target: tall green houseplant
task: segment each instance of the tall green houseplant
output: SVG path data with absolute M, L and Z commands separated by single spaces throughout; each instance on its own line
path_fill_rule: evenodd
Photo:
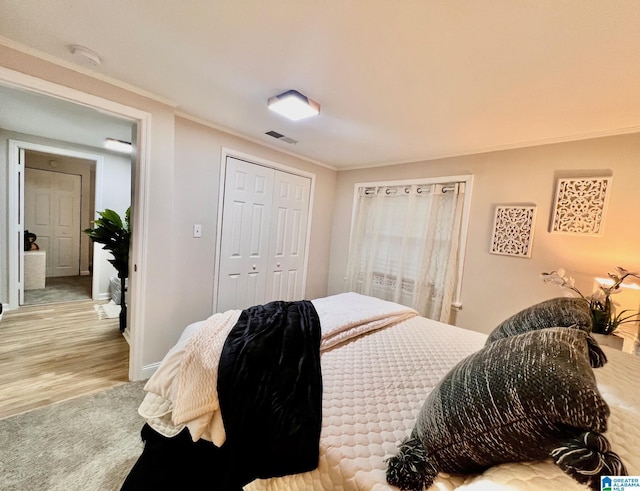
M 101 217 L 93 222 L 93 228 L 83 230 L 93 241 L 104 245 L 104 249 L 111 253 L 113 258 L 108 260 L 115 268 L 120 279 L 121 289 L 121 310 L 119 320 L 120 330 L 124 331 L 126 327 L 127 308 L 125 298 L 126 279 L 129 273 L 129 253 L 131 232 L 130 219 L 130 206 L 126 211 L 124 222 L 117 212 L 107 209 L 97 214 Z

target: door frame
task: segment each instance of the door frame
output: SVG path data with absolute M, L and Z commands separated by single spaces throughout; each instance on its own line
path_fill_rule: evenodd
M 130 257 L 133 273 L 137 272 L 138 266 L 146 264 L 147 227 L 149 210 L 148 197 L 148 186 L 150 169 L 151 113 L 29 75 L 0 66 L 0 84 L 18 89 L 25 90 L 88 107 L 134 123 L 137 130 L 133 136 L 134 149 L 136 150 L 132 155 L 132 162 L 134 169 L 132 191 L 132 227 L 135 232 L 132 236 Z M 145 319 L 144 298 L 146 274 L 131 274 L 129 285 L 132 301 L 129 307 L 129 318 L 128 339 L 130 343 L 129 370 L 129 380 L 137 380 L 143 378 L 143 348 Z M 9 203 L 17 203 L 18 186 L 14 179 L 8 183 L 8 193 Z M 13 255 L 18 245 L 13 243 Z
M 23 303 L 24 292 L 23 287 L 24 272 L 23 249 L 25 183 L 25 176 L 24 169 L 20 163 L 20 150 L 29 150 L 61 156 L 78 158 L 86 160 L 96 161 L 95 184 L 95 195 L 94 210 L 102 210 L 102 175 L 104 163 L 104 156 L 96 154 L 18 140 L 8 139 L 9 177 L 10 187 L 18 185 L 17 200 L 10 199 L 8 206 L 9 216 L 8 224 L 10 230 L 17 230 L 19 238 L 18 244 L 13 241 L 9 241 L 9 309 L 14 309 Z M 98 295 L 100 280 L 105 273 L 101 264 L 94 263 L 94 268 L 92 282 L 92 300 L 99 300 Z M 94 252 L 96 247 L 94 243 Z
M 311 179 L 310 189 L 308 219 L 307 225 L 302 284 L 303 284 L 303 296 L 306 297 L 307 276 L 313 211 L 316 175 L 312 173 L 235 150 L 222 146 L 221 153 L 220 178 L 219 184 L 218 205 L 215 256 L 215 268 L 212 305 L 212 314 L 217 312 L 218 289 L 220 277 L 221 246 L 222 242 L 222 226 L 226 177 L 227 158 L 229 157 L 245 161 L 249 163 L 263 166 L 307 178 Z

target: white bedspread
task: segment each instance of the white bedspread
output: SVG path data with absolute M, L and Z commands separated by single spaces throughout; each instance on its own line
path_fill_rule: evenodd
M 146 395 L 138 410 L 151 427 L 166 437 L 176 436 L 186 425 L 194 441 L 203 438 L 221 446 L 226 438 L 216 389 L 218 364 L 225 340 L 241 313 L 238 309 L 221 313 L 216 313 L 203 322 L 189 326 L 178 342 L 169 352 L 156 372 L 145 385 Z M 417 311 L 401 305 L 353 293 L 343 293 L 312 301 L 319 317 L 321 328 L 321 353 L 329 350 L 359 336 L 396 324 L 417 315 Z
M 352 292 L 348 292 L 317 299 L 312 301 L 320 320 L 322 336 L 320 351 L 323 352 L 344 342 L 370 332 L 390 326 L 417 315 L 417 311 L 405 306 Z
M 486 335 L 458 328 L 420 317 L 413 317 L 396 325 L 359 338 L 338 348 L 325 352 L 321 358 L 323 377 L 323 421 L 319 467 L 313 472 L 254 482 L 244 488 L 248 491 L 321 490 L 383 490 L 392 489 L 385 481 L 385 460 L 397 452 L 397 444 L 410 433 L 425 397 L 452 366 L 463 358 L 483 347 Z M 605 367 L 595 370 L 600 389 L 611 408 L 608 436 L 613 449 L 623 459 L 631 475 L 640 475 L 640 358 L 605 348 L 610 361 Z M 566 475 L 550 462 L 507 464 L 494 467 L 479 475 L 463 476 L 439 475 L 431 490 L 497 491 L 518 490 L 560 491 L 588 489 Z

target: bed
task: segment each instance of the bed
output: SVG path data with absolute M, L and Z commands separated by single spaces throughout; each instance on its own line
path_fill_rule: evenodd
M 311 490 L 386 490 L 395 488 L 388 484 L 386 476 L 388 460 L 398 453 L 399 444 L 411 433 L 426 398 L 453 367 L 467 357 L 483 349 L 488 340 L 486 335 L 424 318 L 405 307 L 352 293 L 345 293 L 312 301 L 321 324 L 322 416 L 317 469 L 268 479 L 258 479 L 243 487 L 248 491 Z M 593 369 L 599 390 L 610 409 L 606 437 L 632 477 L 640 474 L 640 365 L 638 357 L 603 347 L 608 361 L 603 367 Z M 224 426 L 219 409 L 188 422 L 174 426 L 171 416 L 172 405 L 170 388 L 183 361 L 185 348 L 196 334 L 203 330 L 204 321 L 188 326 L 180 340 L 164 360 L 159 375 L 147 385 L 147 396 L 140 410 L 150 426 L 168 439 L 187 428 L 211 441 L 224 442 Z M 534 462 L 508 463 L 492 466 L 482 472 L 465 475 L 439 473 L 430 490 L 557 490 L 586 489 L 548 459 Z M 232 315 L 214 329 L 223 337 L 236 318 Z

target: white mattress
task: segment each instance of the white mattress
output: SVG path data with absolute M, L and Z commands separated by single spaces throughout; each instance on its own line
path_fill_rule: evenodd
M 318 469 L 308 473 L 256 481 L 245 487 L 246 491 L 315 490 L 382 490 L 393 489 L 385 481 L 386 460 L 397 452 L 397 444 L 411 432 L 416 417 L 426 396 L 452 366 L 484 345 L 486 335 L 415 316 L 399 324 L 364 336 L 323 354 L 321 359 L 324 390 L 323 397 L 323 426 L 321 436 L 321 456 Z M 610 361 L 605 367 L 595 370 L 600 389 L 611 408 L 608 436 L 613 451 L 617 452 L 626 464 L 630 475 L 640 475 L 640 358 L 605 348 Z M 588 489 L 566 475 L 550 462 L 508 464 L 494 467 L 480 475 L 464 476 L 440 475 L 430 490 L 448 490 L 485 491 L 522 490 L 559 491 Z

